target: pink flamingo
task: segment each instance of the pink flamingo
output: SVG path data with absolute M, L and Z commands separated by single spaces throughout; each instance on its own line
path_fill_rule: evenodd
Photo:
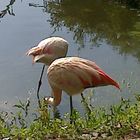
M 49 82 L 52 89 L 52 93 L 53 97 L 46 97 L 45 100 L 50 104 L 54 106 L 55 106 L 59 105 L 61 101 L 61 97 L 62 91 L 63 89 L 68 95 L 72 96 L 79 93 L 82 93 L 84 89 L 88 88 L 95 87 L 103 86 L 112 85 L 119 89 L 120 89 L 119 84 L 115 81 L 109 76 L 98 66 L 93 62 L 82 58 L 76 57 L 67 57 L 65 58 L 61 58 L 54 61 L 49 67 L 47 71 L 48 79 Z
M 38 62 L 44 63 L 45 65 L 49 65 L 49 67 L 47 71 L 48 79 L 49 82 L 52 89 L 52 97 L 46 97 L 45 100 L 48 104 L 55 106 L 59 105 L 61 101 L 62 90 L 64 90 L 69 96 L 70 94 L 70 101 L 71 115 L 72 113 L 72 107 L 73 109 L 72 102 L 72 96 L 76 94 L 81 93 L 84 89 L 94 87 L 112 85 L 120 89 L 119 84 L 115 81 L 109 76 L 98 66 L 94 62 L 84 59 L 77 57 L 73 57 L 61 58 L 66 56 L 68 45 L 67 41 L 59 37 L 52 37 L 47 39 L 40 42 L 38 46 L 31 49 L 27 52 L 27 55 L 32 55 L 33 57 L 33 63 Z
M 39 62 L 46 64 L 44 65 L 42 70 L 41 75 L 38 86 L 37 92 L 38 104 L 40 108 L 41 106 L 39 96 L 39 90 L 42 82 L 41 81 L 43 74 L 45 66 L 45 65 L 49 66 L 54 60 L 62 57 L 65 57 L 67 53 L 68 47 L 68 42 L 64 39 L 60 37 L 50 37 L 48 38 L 43 40 L 36 46 L 28 50 L 28 53 L 27 51 L 26 55 L 31 56 L 32 56 L 32 63 Z

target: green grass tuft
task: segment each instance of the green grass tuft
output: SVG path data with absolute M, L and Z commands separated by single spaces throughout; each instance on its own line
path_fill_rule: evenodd
M 135 103 L 133 103 L 128 100 L 122 99 L 120 103 L 116 105 L 111 106 L 109 110 L 105 110 L 104 108 L 96 109 L 90 105 L 90 109 L 86 100 L 82 102 L 86 112 L 82 117 L 79 112 L 75 109 L 73 110 L 73 114 L 72 118 L 74 122 L 73 124 L 70 124 L 69 119 L 70 117 L 68 113 L 61 117 L 58 111 L 59 110 L 55 110 L 54 119 L 51 114 L 52 110 L 47 107 L 49 106 L 42 101 L 41 105 L 41 109 L 38 109 L 37 116 L 29 125 L 27 119 L 29 112 L 29 108 L 30 106 L 29 101 L 24 103 L 21 100 L 15 107 L 19 110 L 15 114 L 13 113 L 8 114 L 8 112 L 0 112 L 0 139 L 9 138 L 9 139 L 20 140 L 24 139 L 33 140 L 62 139 L 72 140 L 77 139 L 81 140 L 96 139 L 125 139 L 140 138 L 140 96 L 137 94 Z

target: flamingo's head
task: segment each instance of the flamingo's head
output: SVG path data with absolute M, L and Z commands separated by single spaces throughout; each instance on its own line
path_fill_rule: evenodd
M 49 65 L 56 59 L 61 58 L 66 56 L 68 48 L 68 44 L 67 41 L 62 38 L 58 37 L 51 37 L 49 38 L 48 38 L 40 42 L 37 46 L 32 48 L 26 53 L 28 56 L 32 56 L 33 58 L 33 63 L 34 63 L 38 62 L 43 63 L 47 65 Z

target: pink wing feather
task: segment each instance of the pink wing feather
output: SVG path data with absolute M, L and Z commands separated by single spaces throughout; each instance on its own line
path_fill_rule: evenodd
M 77 62 L 77 66 L 81 66 L 81 70 L 85 71 L 88 75 L 90 78 L 91 76 L 91 81 L 87 80 L 85 76 L 84 78 L 83 76 L 78 74 L 77 72 L 77 74 L 79 78 L 83 84 L 84 86 L 84 88 L 93 87 L 104 86 L 108 85 L 112 85 L 119 89 L 120 89 L 120 88 L 119 84 L 108 75 L 98 66 L 97 67 L 96 63 L 88 60 L 83 59 L 79 59 Z

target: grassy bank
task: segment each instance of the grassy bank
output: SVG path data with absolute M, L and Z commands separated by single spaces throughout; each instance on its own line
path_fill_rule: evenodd
M 55 119 L 53 119 L 51 114 L 52 110 L 48 109 L 48 106 L 42 102 L 42 108 L 37 110 L 39 111 L 34 113 L 36 117 L 30 124 L 28 124 L 30 103 L 29 100 L 22 104 L 21 100 L 15 107 L 19 110 L 15 113 L 1 112 L 0 117 L 0 139 L 8 138 L 14 140 L 46 140 L 50 139 L 69 140 L 80 139 L 78 140 L 93 139 L 126 139 L 135 138 L 135 139 L 140 137 L 140 96 L 136 96 L 137 100 L 135 104 L 127 100 L 122 99 L 120 104 L 111 106 L 109 110 L 105 110 L 104 108 L 97 109 L 88 104 L 83 100 L 83 107 L 86 111 L 85 115 L 81 117 L 80 113 L 74 109 L 72 118 L 74 123 L 72 124 L 69 123 L 69 114 L 66 114 L 60 118 L 59 112 L 55 111 Z

